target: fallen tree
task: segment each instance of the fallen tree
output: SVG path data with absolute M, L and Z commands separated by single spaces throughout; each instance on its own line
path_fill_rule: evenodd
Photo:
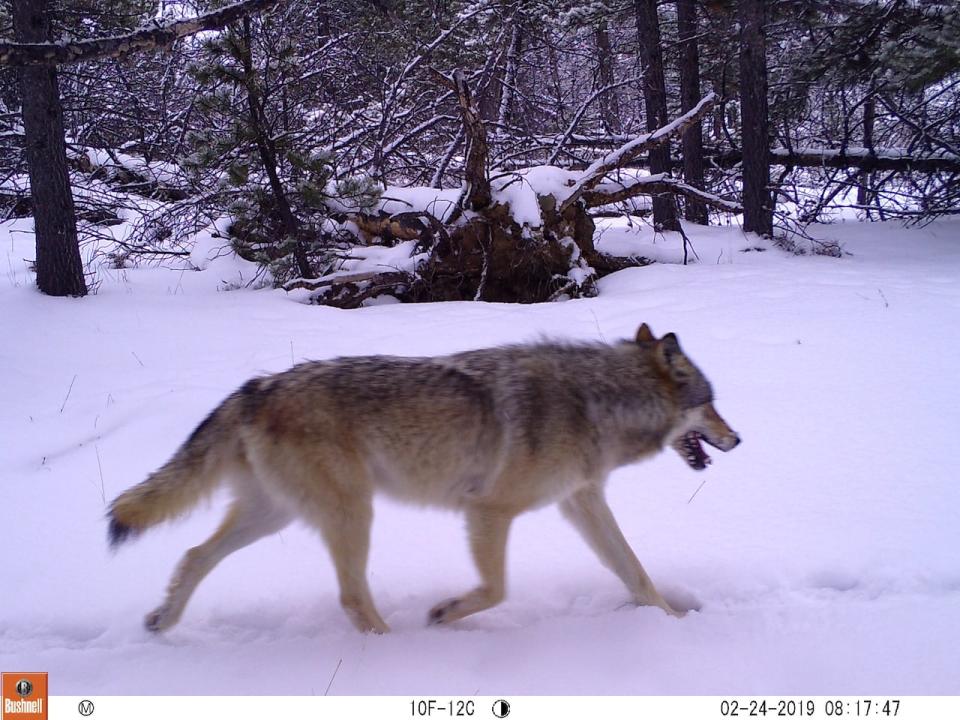
M 616 270 L 650 263 L 643 257 L 614 257 L 598 251 L 594 243 L 594 223 L 589 210 L 642 195 L 677 194 L 694 197 L 725 212 L 741 212 L 739 204 L 692 187 L 662 173 L 651 177 L 628 172 L 618 180 L 613 177 L 628 162 L 677 136 L 707 113 L 716 99 L 711 93 L 689 112 L 656 131 L 636 137 L 579 172 L 544 165 L 501 173 L 489 167 L 486 130 L 467 83 L 458 71 L 449 76 L 433 70 L 433 78 L 456 94 L 467 141 L 464 185 L 454 201 L 438 203 L 437 190 L 405 188 L 408 196 L 420 198 L 400 213 L 363 214 L 343 205 L 337 207 L 342 223 L 358 229 L 357 236 L 374 245 L 396 245 L 389 257 L 377 255 L 383 270 L 355 269 L 358 263 L 344 262 L 339 269 L 314 279 L 298 278 L 285 283 L 285 289 L 309 289 L 311 301 L 350 309 L 385 294 L 403 301 L 471 300 L 510 302 L 535 302 L 596 295 L 596 279 Z M 346 250 L 346 260 L 377 254 L 368 245 Z
M 870 148 L 858 147 L 834 148 L 799 147 L 790 149 L 784 148 L 771 149 L 770 158 L 771 164 L 793 167 L 815 168 L 819 167 L 854 168 L 864 171 L 932 172 L 960 172 L 960 155 L 945 151 L 918 153 L 896 148 Z M 740 162 L 740 153 L 725 153 L 716 159 L 721 166 L 732 166 Z

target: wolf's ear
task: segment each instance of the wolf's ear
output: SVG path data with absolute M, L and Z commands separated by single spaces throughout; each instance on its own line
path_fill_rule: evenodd
M 654 342 L 657 341 L 647 323 L 643 323 L 638 329 L 636 337 L 636 341 L 638 344 Z
M 690 379 L 692 375 L 692 367 L 681 350 L 677 336 L 673 333 L 669 333 L 658 341 L 656 347 L 658 360 L 674 380 L 681 383 Z
M 677 336 L 671 332 L 666 335 L 659 341 L 661 349 L 665 357 L 669 359 L 672 356 L 681 355 L 682 353 Z

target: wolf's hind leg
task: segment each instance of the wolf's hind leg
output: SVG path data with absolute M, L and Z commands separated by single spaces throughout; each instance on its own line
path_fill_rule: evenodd
M 462 596 L 449 599 L 436 605 L 428 614 L 428 623 L 433 624 L 448 623 L 499 604 L 505 596 L 505 555 L 507 538 L 513 515 L 494 508 L 475 506 L 467 511 L 468 530 L 472 554 L 481 578 L 481 585 Z
M 600 488 L 588 488 L 574 493 L 560 503 L 561 512 L 577 529 L 605 566 L 614 572 L 626 585 L 638 605 L 647 605 L 659 607 L 673 616 L 680 617 L 685 613 L 673 609 L 659 593 L 624 537 L 604 497 Z
M 366 575 L 370 543 L 370 533 L 373 515 L 372 498 L 368 493 L 359 492 L 348 494 L 334 491 L 317 498 L 317 505 L 309 510 L 309 519 L 318 526 L 327 545 L 336 569 L 340 590 L 340 603 L 353 623 L 361 632 L 387 633 L 390 629 L 378 612 L 373 602 Z
M 189 550 L 181 560 L 169 584 L 164 602 L 145 617 L 145 627 L 152 632 L 160 632 L 174 625 L 179 619 L 190 597 L 201 580 L 222 560 L 235 551 L 284 528 L 291 520 L 289 513 L 273 505 L 267 497 L 258 494 L 254 496 L 241 496 L 234 501 L 220 526 L 207 541 Z

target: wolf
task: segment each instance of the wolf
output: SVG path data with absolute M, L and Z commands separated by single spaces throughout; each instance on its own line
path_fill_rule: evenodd
M 672 447 L 692 469 L 703 470 L 710 461 L 701 441 L 727 452 L 741 440 L 714 409 L 711 385 L 670 332 L 658 340 L 644 323 L 633 338 L 612 344 L 542 342 L 475 350 L 439 357 L 352 357 L 301 363 L 282 373 L 250 379 L 205 418 L 164 466 L 114 500 L 108 510 L 110 544 L 115 547 L 154 525 L 181 515 L 225 481 L 235 497 L 219 527 L 211 537 L 185 554 L 175 571 L 161 605 L 144 618 L 147 629 L 158 633 L 176 624 L 197 584 L 227 555 L 281 529 L 297 517 L 318 529 L 330 552 L 338 579 L 340 604 L 359 631 L 383 633 L 389 629 L 375 607 L 366 576 L 374 493 L 380 492 L 403 501 L 463 511 L 480 584 L 465 594 L 439 602 L 428 614 L 429 624 L 447 624 L 496 605 L 505 598 L 505 553 L 510 524 L 520 513 L 555 502 L 601 560 L 626 585 L 634 602 L 681 616 L 659 593 L 622 534 L 604 497 L 605 480 L 612 470 Z

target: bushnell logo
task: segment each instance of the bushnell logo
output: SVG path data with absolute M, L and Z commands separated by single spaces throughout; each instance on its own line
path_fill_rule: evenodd
M 47 720 L 48 715 L 47 702 L 48 689 L 46 673 L 2 673 L 2 720 Z

